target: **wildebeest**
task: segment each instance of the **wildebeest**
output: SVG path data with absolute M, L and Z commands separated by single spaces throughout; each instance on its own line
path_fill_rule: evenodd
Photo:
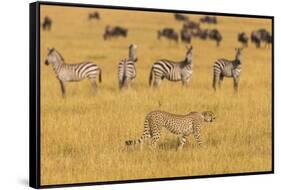
M 161 30 L 158 30 L 158 39 L 160 40 L 162 36 L 168 38 L 166 39 L 172 40 L 176 42 L 178 42 L 179 38 L 178 34 L 174 29 L 170 28 L 165 28 Z
M 43 30 L 49 30 L 47 31 L 51 30 L 52 23 L 52 19 L 50 18 L 51 17 L 45 16 L 42 26 L 43 26 Z
M 182 29 L 181 32 L 181 38 L 182 42 L 191 43 L 192 36 L 191 35 L 188 31 L 189 30 L 186 30 Z
M 103 35 L 104 40 L 110 39 L 112 37 L 116 37 L 120 36 L 125 38 L 127 37 L 128 29 L 118 26 L 113 27 L 111 26 L 106 26 L 105 31 Z
M 201 18 L 200 17 L 200 22 L 203 23 L 213 24 L 217 24 L 217 18 L 214 16 L 205 16 Z
M 264 43 L 268 44 L 272 43 L 272 37 L 270 33 L 265 29 L 258 29 L 260 30 L 253 31 L 251 34 L 251 42 L 255 44 L 257 48 L 260 48 L 261 44 L 261 42 L 266 42 Z
M 208 33 L 208 35 L 209 39 L 217 41 L 216 42 L 218 47 L 220 44 L 220 43 L 222 40 L 223 39 L 221 33 L 216 29 L 212 29 L 214 30 L 210 30 Z
M 184 29 L 196 29 L 200 28 L 200 24 L 196 22 L 192 21 L 188 21 L 184 23 L 183 26 Z
M 206 40 L 207 39 L 209 30 L 207 29 L 200 29 L 199 32 L 199 38 L 203 40 Z
M 188 21 L 189 19 L 187 16 L 182 14 L 177 13 L 175 14 L 174 15 L 175 19 L 179 21 Z
M 238 41 L 238 42 L 242 43 L 243 46 L 246 47 L 248 46 L 248 39 L 249 39 L 245 32 L 242 32 L 238 34 L 238 39 L 237 37 Z
M 88 15 L 88 19 L 91 20 L 93 19 L 100 20 L 100 16 L 98 12 L 94 11 L 96 12 L 89 13 Z
M 197 37 L 203 40 L 206 40 L 208 36 L 208 29 L 204 29 L 198 28 L 197 29 L 193 29 L 191 32 L 191 33 L 193 37 Z

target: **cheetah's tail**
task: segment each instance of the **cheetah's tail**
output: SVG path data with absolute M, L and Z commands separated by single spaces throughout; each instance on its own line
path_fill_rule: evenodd
M 137 144 L 142 143 L 141 137 L 140 139 L 136 140 L 129 140 L 125 141 L 125 143 L 128 147 L 129 146 Z
M 125 143 L 127 146 L 139 144 L 142 144 L 146 139 L 151 137 L 150 131 L 149 129 L 149 125 L 147 117 L 144 123 L 144 130 L 143 134 L 139 139 L 135 140 L 129 140 L 125 141 Z

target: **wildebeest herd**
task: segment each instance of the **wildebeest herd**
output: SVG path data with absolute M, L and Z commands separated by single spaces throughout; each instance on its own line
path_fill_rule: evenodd
M 199 19 L 199 22 L 193 21 L 186 15 L 176 13 L 174 16 L 175 20 L 183 23 L 180 33 L 168 26 L 157 31 L 157 37 L 159 40 L 163 37 L 177 43 L 181 40 L 187 47 L 183 61 L 174 61 L 166 59 L 162 59 L 155 61 L 151 68 L 149 76 L 149 85 L 153 85 L 153 87 L 158 87 L 163 79 L 166 79 L 170 81 L 181 81 L 184 86 L 187 86 L 192 77 L 193 69 L 193 59 L 192 57 L 194 49 L 191 45 L 193 38 L 198 38 L 202 40 L 207 40 L 207 39 L 215 41 L 218 47 L 223 40 L 223 37 L 221 33 L 217 28 L 211 29 L 207 29 L 202 26 L 205 24 L 215 25 L 220 24 L 216 16 L 204 16 Z M 250 37 L 245 32 L 237 33 L 237 40 L 242 44 L 243 48 L 237 48 L 235 57 L 233 60 L 223 59 L 216 60 L 213 66 L 213 87 L 215 91 L 218 84 L 219 87 L 224 77 L 229 77 L 233 78 L 234 84 L 234 90 L 237 92 L 242 64 L 241 57 L 242 53 L 242 49 L 247 47 L 249 39 L 250 38 L 252 43 L 258 48 L 260 48 L 262 43 L 266 44 L 266 46 L 272 43 L 272 35 L 265 29 L 257 29 L 250 34 Z M 99 82 L 101 82 L 102 74 L 102 70 L 97 64 L 90 62 L 85 62 L 74 64 L 65 64 L 63 57 L 56 49 L 53 48 L 48 50 L 48 55 L 45 63 L 53 65 L 56 74 L 61 86 L 62 95 L 65 96 L 65 82 L 79 81 L 85 78 L 90 79 L 94 89 L 96 89 L 96 79 L 99 78 Z M 136 78 L 136 63 L 138 59 L 136 54 L 137 44 L 129 44 L 129 54 L 128 58 L 123 59 L 119 62 L 118 69 L 118 80 L 119 88 L 123 89 L 128 87 L 132 80 Z M 104 40 L 107 40 L 118 37 L 127 37 L 129 29 L 119 26 L 113 26 L 107 25 L 102 36 Z M 51 30 L 53 21 L 50 17 L 46 16 L 42 24 L 43 30 Z M 99 20 L 101 19 L 99 12 L 93 12 L 88 14 L 88 19 L 90 20 L 94 19 Z

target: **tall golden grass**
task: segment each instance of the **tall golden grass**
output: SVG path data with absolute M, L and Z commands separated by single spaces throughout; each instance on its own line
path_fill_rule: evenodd
M 161 58 L 167 58 L 173 60 L 182 60 L 186 52 L 184 43 L 175 44 L 164 39 L 157 41 L 156 31 L 167 26 L 173 27 L 179 31 L 182 23 L 174 21 L 173 14 L 130 11 L 107 10 L 103 9 L 98 10 L 101 16 L 101 21 L 88 21 L 88 13 L 96 9 L 84 8 L 45 6 L 41 6 L 41 23 L 45 14 L 53 18 L 53 27 L 51 32 L 41 31 L 41 157 L 41 181 L 43 185 L 73 183 L 183 176 L 269 171 L 272 165 L 272 104 L 272 76 L 271 47 L 256 49 L 252 44 L 243 51 L 241 80 L 238 95 L 233 94 L 233 80 L 225 78 L 221 90 L 214 93 L 211 86 L 212 80 L 212 66 L 215 60 L 222 57 L 234 59 L 234 48 L 241 46 L 237 41 L 237 33 L 243 31 L 249 34 L 253 30 L 261 28 L 271 29 L 271 20 L 263 19 L 228 17 L 218 16 L 219 25 L 213 26 L 203 25 L 207 28 L 217 28 L 222 32 L 223 42 L 218 49 L 213 41 L 192 40 L 192 44 L 194 48 L 194 70 L 192 79 L 188 88 L 183 88 L 180 83 L 175 83 L 164 81 L 158 90 L 153 90 L 148 87 L 148 78 L 150 69 L 153 62 Z M 192 135 L 182 151 L 176 151 L 178 140 L 175 136 L 163 130 L 161 139 L 156 150 L 133 148 L 125 148 L 124 140 L 138 138 L 142 134 L 144 118 L 147 113 L 158 109 L 179 114 L 185 114 L 192 111 L 212 110 L 217 114 L 217 121 L 202 129 L 203 148 L 199 148 L 196 144 Z M 93 94 L 90 82 L 86 80 L 78 83 L 69 83 L 66 87 L 66 99 L 62 98 L 58 81 L 51 66 L 44 65 L 48 47 L 55 47 L 64 57 L 67 63 L 74 63 L 87 60 L 95 61 L 103 69 L 103 82 L 99 85 L 97 95 Z M 117 65 L 119 60 L 127 56 L 129 43 L 134 43 L 138 45 L 137 77 L 130 89 L 122 92 L 118 91 L 117 72 Z M 104 29 L 108 25 L 120 25 L 129 28 L 128 39 L 121 38 L 103 41 L 102 36 Z M 192 20 L 198 20 L 201 15 L 189 15 Z

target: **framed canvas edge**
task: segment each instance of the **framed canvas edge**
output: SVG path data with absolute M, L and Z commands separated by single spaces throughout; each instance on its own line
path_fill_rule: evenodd
M 30 58 L 29 75 L 29 185 L 34 188 L 40 188 L 40 15 L 39 2 L 29 3 L 29 23 L 30 27 L 29 34 L 30 39 L 29 43 L 30 55 L 29 53 Z
M 163 9 L 153 8 L 131 7 L 122 6 L 102 5 L 75 3 L 57 2 L 41 1 L 37 1 L 29 4 L 29 55 L 30 59 L 29 72 L 29 127 L 29 186 L 37 189 L 42 188 L 71 187 L 82 186 L 99 185 L 122 184 L 127 183 L 152 182 L 174 180 L 196 179 L 209 178 L 243 176 L 267 174 L 274 174 L 274 155 L 274 141 L 275 137 L 274 128 L 274 54 L 274 16 L 262 15 L 239 14 L 235 13 L 208 12 L 200 11 L 178 10 Z M 270 19 L 272 28 L 272 58 L 271 62 L 272 66 L 272 111 L 271 115 L 272 119 L 272 166 L 271 170 L 267 171 L 246 172 L 240 173 L 216 174 L 192 176 L 185 176 L 161 178 L 139 179 L 110 181 L 92 182 L 61 184 L 41 185 L 41 172 L 40 168 L 41 164 L 40 153 L 40 6 L 42 5 L 76 7 L 114 9 L 123 10 L 142 11 L 155 12 L 178 13 L 215 15 L 219 16 L 240 17 L 251 18 Z

